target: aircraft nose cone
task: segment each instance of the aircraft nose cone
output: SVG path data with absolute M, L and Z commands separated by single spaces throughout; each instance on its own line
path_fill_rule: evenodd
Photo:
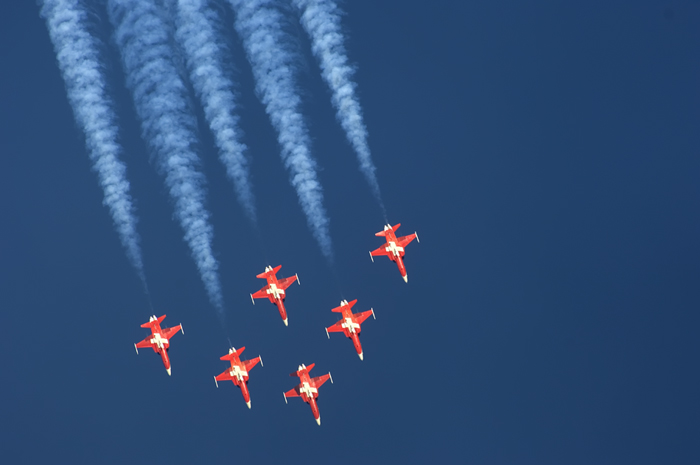
M 362 362 L 363 358 L 363 354 L 362 352 L 358 354 L 359 357 Z
M 251 408 L 251 401 L 246 402 L 247 405 L 250 410 Z
M 288 318 L 286 318 L 282 321 L 284 321 L 285 326 L 288 326 Z
M 403 278 L 406 283 L 408 282 L 408 278 L 407 274 L 403 276 Z
M 167 368 L 166 370 L 169 376 L 171 376 L 171 368 Z
M 320 415 L 317 419 L 316 417 L 316 421 L 319 426 L 320 426 L 321 422 Z

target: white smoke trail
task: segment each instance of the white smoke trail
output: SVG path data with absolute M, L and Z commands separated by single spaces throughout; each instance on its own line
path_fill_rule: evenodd
M 127 77 L 127 84 L 132 92 L 136 110 L 141 122 L 143 135 L 152 150 L 158 169 L 164 174 L 167 187 L 174 202 L 175 214 L 181 225 L 211 302 L 223 319 L 223 300 L 218 272 L 218 264 L 212 252 L 213 231 L 209 221 L 209 214 L 204 205 L 205 196 L 204 177 L 198 169 L 201 160 L 192 148 L 196 141 L 196 122 L 190 111 L 187 90 L 176 68 L 167 26 L 161 18 L 153 0 L 108 0 L 109 16 L 115 30 L 115 39 L 121 53 Z
M 336 116 L 346 133 L 347 138 L 356 153 L 362 171 L 385 217 L 386 214 L 368 143 L 368 133 L 364 123 L 360 103 L 355 91 L 356 85 L 353 80 L 354 70 L 348 63 L 341 26 L 341 11 L 334 0 L 291 0 L 301 13 L 301 22 L 311 39 L 313 52 L 319 62 L 323 77 L 332 92 L 332 102 L 336 110 Z
M 328 261 L 333 262 L 332 245 L 329 230 L 329 222 L 323 203 L 322 189 L 316 175 L 316 164 L 310 153 L 310 142 L 307 129 L 299 108 L 301 103 L 295 84 L 293 55 L 287 47 L 288 40 L 282 29 L 282 18 L 273 0 L 229 0 L 236 14 L 235 27 L 242 40 L 256 80 L 256 89 L 277 132 L 283 163 L 290 172 L 290 182 L 296 190 L 300 204 L 306 216 L 308 224 L 324 255 Z
M 126 177 L 126 167 L 119 157 L 121 149 L 117 142 L 118 132 L 115 115 L 110 98 L 106 94 L 102 63 L 98 50 L 100 44 L 89 33 L 87 27 L 88 15 L 80 0 L 44 0 L 40 14 L 45 18 L 76 121 L 84 133 L 90 159 L 104 193 L 103 203 L 108 207 L 127 256 L 147 291 L 139 237 L 136 231 L 136 218 Z
M 244 154 L 246 147 L 240 140 L 241 131 L 235 114 L 236 106 L 233 81 L 225 74 L 222 58 L 227 48 L 217 28 L 218 20 L 214 12 L 209 6 L 209 0 L 177 0 L 176 27 L 176 37 L 185 53 L 190 80 L 197 95 L 202 103 L 206 119 L 213 133 L 221 161 L 224 165 L 228 176 L 233 183 L 239 202 L 253 224 L 257 228 L 257 217 L 251 184 L 247 158 Z

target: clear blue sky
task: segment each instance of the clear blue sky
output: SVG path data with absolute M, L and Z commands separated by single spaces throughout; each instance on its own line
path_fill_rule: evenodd
M 550 1 L 346 2 L 344 24 L 389 219 L 422 238 L 407 249 L 408 286 L 388 260 L 368 260 L 383 221 L 333 111 L 303 30 L 296 31 L 305 55 L 300 82 L 338 258 L 334 278 L 312 238 L 281 163 L 275 133 L 255 95 L 251 71 L 225 8 L 243 108 L 240 116 L 250 154 L 265 247 L 263 254 L 223 171 L 200 111 L 202 157 L 232 343 L 265 361 L 250 373 L 251 411 L 231 383 L 215 387 L 212 377 L 224 370 L 228 342 L 205 293 L 161 179 L 150 162 L 115 48 L 105 50 L 119 117 L 124 156 L 138 210 L 147 278 L 156 312 L 187 331 L 172 340 L 173 377 L 168 377 L 155 353 L 135 354 L 132 344 L 143 338 L 149 307 L 118 240 L 69 105 L 47 30 L 34 1 L 0 2 L 0 210 L 3 218 L 0 245 L 0 463 L 150 464 L 155 463 L 339 463 L 598 464 L 699 464 L 698 340 L 700 292 L 700 1 L 560 2 Z M 283 264 L 281 276 L 298 273 L 302 284 L 288 289 L 289 328 L 284 326 L 271 303 L 250 304 L 249 295 L 263 284 L 254 277 L 267 265 Z M 374 308 L 378 319 L 363 324 L 364 361 L 358 360 L 350 341 L 337 334 L 328 341 L 323 328 L 338 320 L 330 310 L 343 298 L 358 299 L 357 311 Z M 287 375 L 301 363 L 314 363 L 317 376 L 331 370 L 335 383 L 322 386 L 319 405 L 323 422 L 320 428 L 299 398 L 285 405 L 282 394 L 296 382 Z M 98 32 L 108 39 L 112 31 L 100 3 L 94 8 Z

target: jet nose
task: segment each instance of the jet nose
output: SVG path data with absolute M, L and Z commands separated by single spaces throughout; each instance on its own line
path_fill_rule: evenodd
M 403 278 L 406 283 L 408 282 L 408 278 L 407 274 L 403 276 Z
M 362 352 L 358 354 L 359 357 L 362 362 L 363 358 L 363 352 Z
M 316 417 L 316 421 L 319 426 L 320 426 L 321 422 L 320 415 L 317 419 Z
M 285 318 L 283 321 L 286 327 L 287 325 L 288 327 L 288 318 Z
M 166 370 L 169 376 L 171 376 L 171 368 L 167 368 Z
M 247 405 L 250 410 L 251 408 L 251 401 L 246 402 Z

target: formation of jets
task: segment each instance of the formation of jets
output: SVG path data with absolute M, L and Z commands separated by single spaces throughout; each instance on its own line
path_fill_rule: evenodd
M 359 359 L 363 361 L 363 351 L 359 338 L 362 324 L 370 315 L 376 319 L 373 309 L 358 313 L 352 313 L 352 307 L 357 303 L 357 299 L 350 301 L 342 300 L 339 306 L 330 310 L 335 313 L 340 313 L 341 319 L 325 329 L 328 339 L 331 332 L 341 332 L 352 341 Z M 230 348 L 228 353 L 219 359 L 230 362 L 230 368 L 213 378 L 218 389 L 218 381 L 231 381 L 240 389 L 246 405 L 251 409 L 251 400 L 248 388 L 249 372 L 259 363 L 263 366 L 261 356 L 247 360 L 239 359 L 246 347 L 240 349 Z M 255 277 L 268 281 L 265 287 L 250 295 L 254 305 L 255 299 L 266 298 L 277 307 L 284 324 L 288 327 L 288 316 L 284 304 L 287 288 L 296 281 L 300 285 L 298 275 L 277 279 L 277 273 L 282 269 L 281 265 L 274 267 L 267 266 L 264 272 Z M 330 372 L 322 376 L 311 378 L 309 372 L 316 365 L 312 363 L 308 367 L 302 363 L 291 376 L 299 378 L 300 383 L 292 389 L 284 393 L 285 403 L 289 397 L 299 397 L 310 406 L 315 420 L 320 426 L 320 414 L 317 402 L 319 388 L 328 380 L 333 381 Z M 134 345 L 137 353 L 139 348 L 151 348 L 160 355 L 167 373 L 171 376 L 171 365 L 168 353 L 171 338 L 179 331 L 184 332 L 181 324 L 170 328 L 161 329 L 161 324 L 167 315 L 158 317 L 154 315 L 140 327 L 151 329 L 151 335 Z M 393 226 L 387 224 L 382 231 L 375 234 L 386 238 L 386 242 L 382 247 L 370 252 L 370 257 L 385 255 L 396 263 L 404 281 L 408 283 L 408 277 L 403 260 L 406 246 L 414 239 L 418 240 L 417 233 L 397 238 L 395 233 L 400 224 Z

